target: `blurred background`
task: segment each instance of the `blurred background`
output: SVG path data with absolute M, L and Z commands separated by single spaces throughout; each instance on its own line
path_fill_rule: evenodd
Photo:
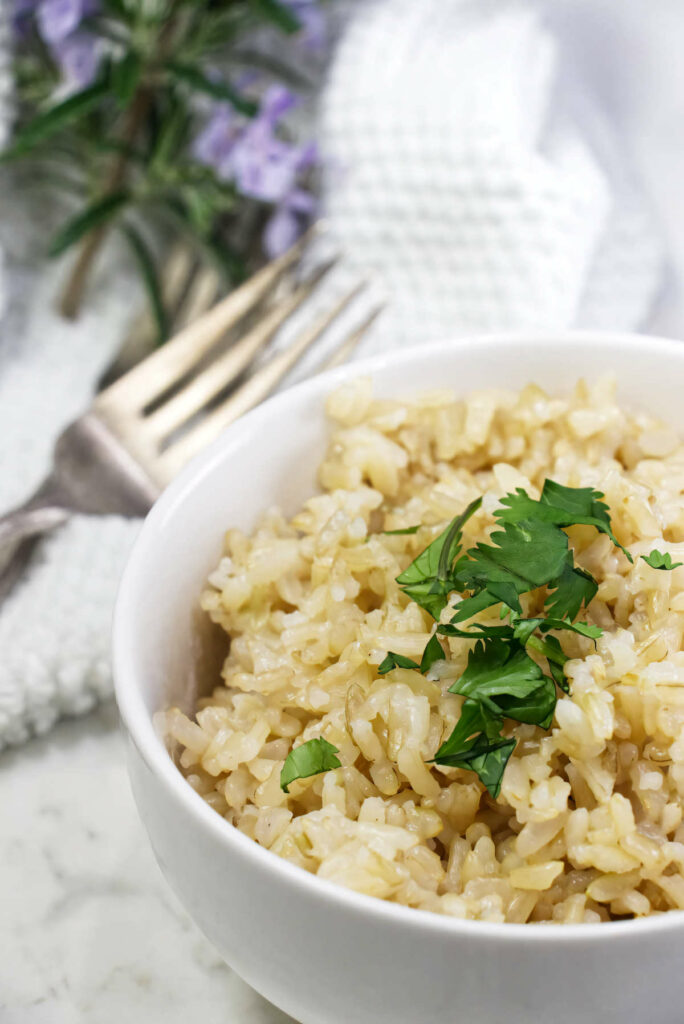
M 304 272 L 336 252 L 339 262 L 290 327 L 296 332 L 354 281 L 367 284 L 343 329 L 380 295 L 385 308 L 357 350 L 361 354 L 466 333 L 515 328 L 541 331 L 589 326 L 684 337 L 684 68 L 680 56 L 684 9 L 678 0 L 90 0 L 4 0 L 0 19 L 0 511 L 25 500 L 46 474 L 55 437 L 101 387 L 202 314 L 322 218 L 326 228 L 305 248 Z M 130 797 L 111 684 L 109 629 L 116 586 L 139 520 L 79 515 L 36 547 L 19 580 L 0 604 L 0 897 L 0 1024 L 109 1024 L 122 1018 L 176 1024 L 191 1012 L 210 1024 L 274 1024 L 286 1021 L 225 967 L 179 908 L 154 864 Z M 314 359 L 302 362 L 294 376 L 312 372 Z

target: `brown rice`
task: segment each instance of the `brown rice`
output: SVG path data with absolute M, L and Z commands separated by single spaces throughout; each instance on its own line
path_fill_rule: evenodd
M 367 894 L 456 917 L 509 922 L 591 922 L 684 908 L 684 568 L 664 573 L 627 557 L 589 526 L 569 529 L 577 563 L 594 574 L 600 586 L 586 617 L 606 631 L 597 644 L 579 635 L 563 635 L 572 694 L 559 700 L 551 730 L 509 723 L 518 745 L 507 767 L 498 801 L 491 798 L 473 772 L 426 764 L 458 719 L 462 698 L 446 692 L 465 667 L 470 642 L 449 638 L 450 659 L 436 664 L 427 677 L 401 668 L 379 677 L 377 667 L 389 649 L 418 660 L 430 635 L 430 617 L 401 593 L 394 579 L 465 504 L 483 494 L 483 506 L 464 527 L 467 547 L 491 532 L 499 498 L 518 486 L 537 498 L 545 478 L 604 491 L 617 537 L 635 556 L 657 547 L 684 561 L 684 447 L 675 433 L 644 414 L 629 415 L 616 404 L 611 382 L 580 383 L 569 398 L 552 398 L 533 385 L 520 392 L 482 391 L 458 401 L 450 392 L 430 393 L 409 402 L 377 400 L 365 379 L 342 386 L 327 402 L 334 430 L 319 476 L 322 490 L 290 521 L 271 509 L 251 536 L 229 529 L 221 562 L 210 578 L 201 605 L 232 638 L 222 682 L 190 718 L 175 708 L 165 713 L 167 732 L 180 746 L 179 764 L 189 783 L 226 820 L 266 848 L 315 874 Z M 338 747 L 342 768 L 292 783 L 289 795 L 280 789 L 280 770 L 292 746 L 320 735 Z M 385 536 L 379 531 L 423 523 L 417 535 Z

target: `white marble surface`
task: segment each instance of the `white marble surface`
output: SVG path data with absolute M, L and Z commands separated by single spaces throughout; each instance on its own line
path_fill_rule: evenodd
M 150 1024 L 287 1024 L 290 1019 L 266 1002 L 226 967 L 177 902 L 157 866 L 133 802 L 125 767 L 125 746 L 115 709 L 111 703 L 85 719 L 64 722 L 50 734 L 0 758 L 0 1024 L 120 1024 L 125 1020 Z

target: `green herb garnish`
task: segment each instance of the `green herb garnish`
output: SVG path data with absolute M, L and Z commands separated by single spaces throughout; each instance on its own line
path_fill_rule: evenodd
M 420 669 L 420 664 L 411 658 L 389 651 L 387 655 L 378 667 L 378 674 L 383 675 L 396 668 L 411 669 Z
M 473 502 L 396 578 L 404 593 L 438 620 L 454 591 L 463 595 L 448 623 L 439 623 L 420 664 L 390 651 L 378 670 L 383 674 L 398 666 L 426 672 L 436 659 L 445 656 L 436 635 L 476 640 L 463 674 L 449 689 L 465 698 L 458 724 L 437 751 L 433 763 L 474 770 L 494 798 L 499 795 L 504 770 L 517 742 L 502 733 L 505 720 L 534 724 L 546 729 L 552 722 L 557 700 L 557 688 L 570 692 L 564 669 L 567 658 L 555 633 L 572 632 L 596 641 L 602 634 L 600 627 L 575 619 L 582 607 L 590 604 L 599 586 L 591 574 L 575 565 L 565 529 L 575 525 L 590 525 L 606 535 L 633 562 L 633 556 L 616 539 L 603 493 L 591 488 L 571 488 L 546 479 L 539 501 L 531 498 L 520 488 L 504 497 L 495 515 L 502 527 L 482 543 L 461 554 L 462 527 L 480 505 L 480 499 Z M 527 618 L 522 615 L 521 595 L 545 587 L 544 614 Z M 473 623 L 464 629 L 460 624 L 494 605 L 501 605 L 501 624 Z M 674 569 L 683 563 L 673 563 L 670 556 L 654 550 L 645 560 L 655 569 Z M 547 673 L 531 655 L 530 651 L 547 660 Z
M 633 562 L 633 556 L 616 540 L 603 494 L 591 488 L 570 488 L 546 479 L 539 501 L 532 499 L 520 488 L 504 497 L 495 515 L 501 527 L 485 542 L 461 552 L 463 524 L 480 508 L 482 498 L 474 500 L 396 579 L 404 594 L 428 612 L 438 623 L 419 662 L 390 650 L 377 669 L 380 676 L 400 667 L 426 674 L 435 662 L 446 657 L 438 636 L 475 640 L 462 675 L 448 690 L 465 698 L 458 721 L 450 736 L 439 746 L 432 763 L 474 771 L 494 798 L 499 796 L 504 771 L 517 741 L 503 733 L 506 721 L 532 724 L 549 729 L 557 703 L 557 687 L 567 694 L 570 688 L 563 668 L 568 659 L 555 633 L 573 632 L 595 641 L 603 634 L 601 628 L 575 618 L 591 602 L 599 586 L 591 574 L 575 565 L 565 529 L 575 525 L 592 526 L 604 534 Z M 289 782 L 340 766 L 333 746 L 321 738 L 304 744 L 289 754 L 281 774 L 281 786 L 286 792 Z M 543 614 L 524 618 L 520 596 L 543 587 L 546 591 Z M 641 556 L 652 568 L 673 570 L 683 564 L 654 549 L 648 556 Z M 501 605 L 499 624 L 464 623 L 478 613 L 496 605 Z M 461 595 L 449 622 L 439 622 L 453 592 Z M 384 532 L 388 535 L 416 534 L 420 525 Z M 546 660 L 546 669 L 529 653 Z
M 341 767 L 341 763 L 336 756 L 338 749 L 323 738 L 315 738 L 304 743 L 290 751 L 284 762 L 280 777 L 280 785 L 282 790 L 288 794 L 290 784 L 298 779 L 310 777 L 335 768 Z
M 421 523 L 407 527 L 393 530 L 386 530 L 382 533 L 387 536 L 412 535 L 416 534 L 421 527 Z
M 400 654 L 390 651 L 378 667 L 378 674 L 385 674 L 395 668 L 414 669 L 418 670 L 425 675 L 436 661 L 444 659 L 444 651 L 436 635 L 433 635 L 426 645 L 420 663 Z
M 680 562 L 673 563 L 670 553 L 660 553 L 657 549 L 653 549 L 648 556 L 641 556 L 644 561 L 652 568 L 662 570 L 672 570 L 679 567 L 684 563 Z
M 411 565 L 396 578 L 405 593 L 436 619 L 447 603 L 449 594 L 457 587 L 452 570 L 453 564 L 459 554 L 463 525 L 480 506 L 483 499 L 479 498 L 469 504 L 463 513 L 456 517 L 451 523 L 411 564 Z
M 608 506 L 602 501 L 603 493 L 591 488 L 570 488 L 547 479 L 544 484 L 539 501 L 532 499 L 519 487 L 515 493 L 506 495 L 502 500 L 502 508 L 496 511 L 495 515 L 500 521 L 514 523 L 529 519 L 545 522 L 560 527 L 569 527 L 575 525 L 590 525 L 607 535 L 615 545 L 621 549 L 629 560 L 633 563 L 633 557 L 617 540 L 612 530 Z

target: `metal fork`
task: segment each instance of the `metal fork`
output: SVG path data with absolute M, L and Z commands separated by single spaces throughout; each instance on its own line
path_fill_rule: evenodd
M 292 313 L 309 297 L 320 280 L 334 264 L 334 259 L 303 282 L 295 282 L 284 296 L 267 303 L 297 265 L 304 244 L 303 240 L 178 333 L 175 337 L 97 395 L 89 410 L 68 426 L 56 440 L 51 473 L 29 501 L 0 518 L 0 597 L 6 593 L 19 572 L 27 541 L 64 523 L 72 513 L 144 515 L 165 486 L 192 456 L 208 444 L 222 429 L 266 397 L 357 295 L 359 287 L 345 293 L 331 309 L 326 309 L 285 348 L 275 354 L 243 381 L 246 371 Z M 381 309 L 377 307 L 347 335 L 321 369 L 347 359 Z M 252 316 L 248 326 L 228 348 L 220 346 L 227 333 Z

